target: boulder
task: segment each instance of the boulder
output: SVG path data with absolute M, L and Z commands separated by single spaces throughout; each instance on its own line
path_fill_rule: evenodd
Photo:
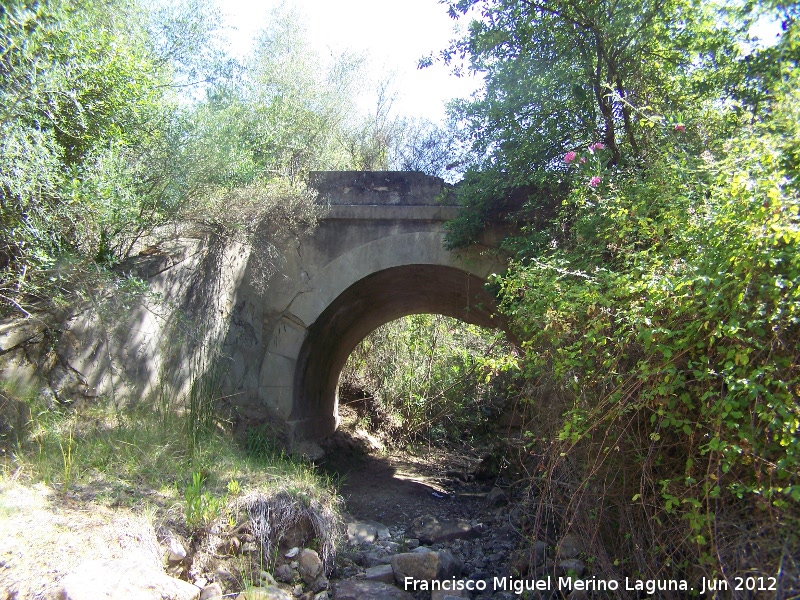
M 582 577 L 585 572 L 586 568 L 583 562 L 577 559 L 566 559 L 559 562 L 556 567 L 556 576 L 562 576 L 573 575 L 578 578 Z
M 236 596 L 235 600 L 295 600 L 292 596 L 283 590 L 274 586 L 269 586 L 267 587 L 252 588 L 241 593 Z
M 337 582 L 334 586 L 332 598 L 335 600 L 414 600 L 414 596 L 393 586 L 381 582 L 357 580 L 345 580 Z
M 429 515 L 415 519 L 408 533 L 412 537 L 417 539 L 424 544 L 432 544 L 449 542 L 459 539 L 473 539 L 480 536 L 480 532 L 474 528 L 466 521 L 441 522 L 435 517 Z
M 274 575 L 277 580 L 286 583 L 291 583 L 295 580 L 296 572 L 294 572 L 288 564 L 283 564 L 278 566 L 275 570 Z
M 417 581 L 431 581 L 437 579 L 449 579 L 459 574 L 461 570 L 461 565 L 448 550 L 441 550 L 437 552 L 430 551 L 426 552 L 414 552 L 404 553 L 392 556 L 391 563 L 395 579 L 400 585 L 404 585 L 407 577 Z
M 348 541 L 354 544 L 373 543 L 378 540 L 386 540 L 390 538 L 389 528 L 382 524 L 374 521 L 360 521 L 350 517 L 346 519 L 347 535 Z
M 183 561 L 187 556 L 186 550 L 180 540 L 176 538 L 172 537 L 169 541 L 169 547 L 168 562 L 175 563 Z
M 562 539 L 558 545 L 557 554 L 557 558 L 566 559 L 576 558 L 583 550 L 583 544 L 581 539 L 577 535 L 571 534 L 567 534 Z
M 310 584 L 318 579 L 323 573 L 323 564 L 316 551 L 309 549 L 303 549 L 299 556 L 298 564 L 298 571 L 301 577 L 306 584 Z
M 369 581 L 377 581 L 389 584 L 394 583 L 394 572 L 393 567 L 389 564 L 384 564 L 366 568 L 365 579 Z
M 535 567 L 539 566 L 545 563 L 547 556 L 547 544 L 542 541 L 534 541 L 531 546 L 530 551 L 530 557 L 532 566 Z
M 494 487 L 487 495 L 487 501 L 490 506 L 500 506 L 504 505 L 508 502 L 508 498 L 506 494 L 502 489 L 498 487 Z
M 62 579 L 55 596 L 59 600 L 107 600 L 124 598 L 131 600 L 199 600 L 201 589 L 187 582 L 173 578 L 154 568 L 140 563 L 121 560 L 92 560 L 81 564 L 77 569 Z
M 311 441 L 302 441 L 294 447 L 292 455 L 299 458 L 304 458 L 313 462 L 321 460 L 325 455 L 325 451 L 317 444 Z
M 465 590 L 434 590 L 431 594 L 431 600 L 451 600 L 463 598 L 469 598 L 469 592 Z
M 199 600 L 210 600 L 223 597 L 223 591 L 221 587 L 218 583 L 213 583 L 208 585 L 203 588 L 200 595 Z

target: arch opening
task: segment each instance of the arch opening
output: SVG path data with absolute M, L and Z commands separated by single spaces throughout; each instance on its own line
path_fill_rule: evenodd
M 485 280 L 460 269 L 446 266 L 417 264 L 394 267 L 373 273 L 356 282 L 343 292 L 325 309 L 311 326 L 301 348 L 295 372 L 293 409 L 290 419 L 295 425 L 295 431 L 302 437 L 320 438 L 334 431 L 338 425 L 337 394 L 339 376 L 348 357 L 360 341 L 379 326 L 408 315 L 430 313 L 440 314 L 489 329 L 502 328 L 504 323 L 495 313 L 494 297 L 485 289 Z
M 438 314 L 417 314 L 392 321 L 377 328 L 361 341 L 348 358 L 339 378 L 338 391 L 338 413 L 341 420 L 340 428 L 351 436 L 369 439 L 371 444 L 380 446 L 382 440 L 393 445 L 424 443 L 442 447 L 474 440 L 483 433 L 490 431 L 507 404 L 507 387 L 516 352 L 502 330 L 484 328 Z

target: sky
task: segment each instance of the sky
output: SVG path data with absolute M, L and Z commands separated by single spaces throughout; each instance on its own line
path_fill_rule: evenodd
M 425 117 L 438 122 L 444 118 L 446 101 L 456 97 L 466 97 L 479 86 L 479 80 L 470 76 L 457 79 L 442 62 L 421 70 L 416 67 L 420 58 L 443 50 L 458 34 L 453 30 L 459 24 L 448 16 L 447 7 L 434 0 L 296 0 L 289 2 L 306 15 L 306 24 L 313 46 L 324 57 L 347 50 L 366 53 L 375 83 L 391 73 L 393 88 L 397 95 L 393 108 L 396 115 Z M 268 23 L 270 9 L 282 3 L 277 0 L 218 0 L 221 12 L 226 16 L 231 52 L 244 57 L 250 50 L 257 32 Z

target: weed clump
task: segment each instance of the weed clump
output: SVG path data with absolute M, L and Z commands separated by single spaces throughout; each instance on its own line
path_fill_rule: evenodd
M 340 515 L 340 499 L 332 494 L 308 487 L 297 489 L 282 487 L 270 492 L 253 492 L 240 499 L 240 506 L 246 510 L 253 537 L 260 543 L 262 556 L 268 564 L 273 564 L 280 550 L 295 547 L 308 547 L 313 545 L 323 563 L 326 573 L 332 569 L 337 545 L 343 534 L 343 522 Z

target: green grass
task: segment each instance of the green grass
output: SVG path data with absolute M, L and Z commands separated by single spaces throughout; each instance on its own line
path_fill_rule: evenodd
M 304 521 L 313 531 L 303 545 L 317 550 L 330 568 L 342 530 L 340 512 L 341 502 L 328 478 L 319 475 L 311 464 L 292 459 L 280 450 L 276 430 L 263 427 L 251 431 L 241 440 L 235 439 L 213 409 L 216 390 L 202 382 L 173 407 L 167 394 L 155 394 L 153 401 L 121 409 L 117 403 L 96 399 L 78 406 L 46 406 L 44 399 L 35 393 L 0 382 L 1 400 L 25 418 L 8 418 L 0 412 L 0 487 L 18 482 L 29 488 L 45 485 L 64 497 L 65 504 L 82 512 L 92 511 L 99 505 L 144 516 L 156 532 L 164 528 L 194 541 L 193 561 L 199 565 L 217 559 L 213 545 L 247 525 L 256 535 L 261 550 L 253 553 L 223 551 L 225 564 L 233 578 L 225 591 L 236 592 L 259 580 L 262 570 L 271 570 L 283 536 Z
M 23 432 L 15 431 L 2 456 L 0 479 L 13 476 L 32 483 L 42 482 L 65 494 L 77 494 L 108 505 L 135 505 L 145 499 L 157 498 L 161 504 L 184 502 L 185 492 L 197 474 L 202 478 L 202 491 L 210 497 L 219 499 L 231 496 L 229 486 L 233 480 L 240 488 L 236 493 L 283 488 L 330 490 L 330 482 L 318 476 L 312 466 L 291 459 L 277 449 L 279 444 L 266 440 L 256 443 L 258 436 L 269 435 L 266 430 L 251 433 L 246 441 L 236 441 L 221 423 L 200 428 L 191 422 L 192 412 L 143 403 L 134 408 L 120 409 L 100 400 L 78 408 L 57 407 L 48 409 L 39 397 L 5 385 L 0 392 L 30 406 L 31 416 Z

